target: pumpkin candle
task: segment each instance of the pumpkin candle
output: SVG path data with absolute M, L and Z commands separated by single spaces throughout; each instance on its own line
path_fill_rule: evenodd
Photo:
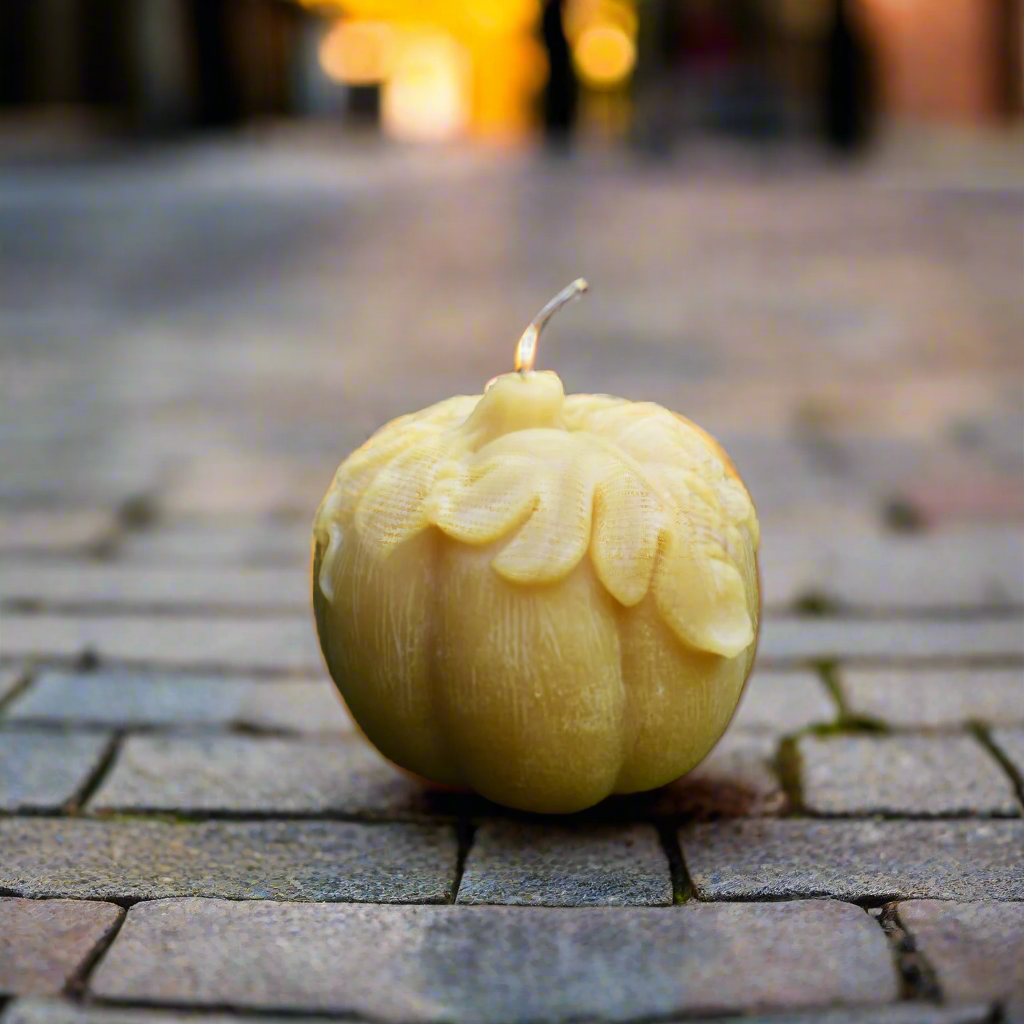
M 602 395 L 566 395 L 557 374 L 533 369 L 538 336 L 550 315 L 587 287 L 579 279 L 549 302 L 519 340 L 515 371 L 492 379 L 482 396 L 458 396 L 388 423 L 341 464 L 315 518 L 313 544 L 313 601 L 319 641 L 330 673 L 356 722 L 382 754 L 407 770 L 443 785 L 468 786 L 498 803 L 535 812 L 569 812 L 587 808 L 610 794 L 648 790 L 672 781 L 695 766 L 719 739 L 734 711 L 753 661 L 759 619 L 758 524 L 748 493 L 723 449 L 699 427 L 660 406 Z

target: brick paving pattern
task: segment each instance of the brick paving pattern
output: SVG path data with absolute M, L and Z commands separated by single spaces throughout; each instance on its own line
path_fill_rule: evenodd
M 140 162 L 99 162 L 88 174 L 0 175 L 0 375 L 4 470 L 0 477 L 0 1024 L 236 1024 L 244 1019 L 490 1022 L 717 1020 L 843 1024 L 976 1024 L 1024 1020 L 1024 431 L 1020 228 L 1024 183 L 900 186 L 879 166 L 854 175 L 821 168 L 756 178 L 608 165 L 551 167 L 520 157 L 216 143 Z M 574 391 L 607 391 L 663 402 L 719 435 L 746 478 L 761 515 L 764 616 L 757 666 L 728 734 L 695 772 L 655 793 L 615 798 L 572 818 L 513 814 L 471 795 L 429 789 L 386 764 L 355 732 L 323 670 L 309 611 L 309 521 L 339 459 L 388 418 L 479 387 L 508 363 L 515 338 L 543 299 L 583 272 L 594 294 L 551 329 L 540 357 Z

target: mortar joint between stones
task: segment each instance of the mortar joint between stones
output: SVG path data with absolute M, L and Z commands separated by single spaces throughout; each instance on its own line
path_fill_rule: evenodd
M 882 907 L 878 922 L 889 940 L 900 976 L 901 994 L 903 1000 L 941 1003 L 943 996 L 936 972 L 926 955 L 917 948 L 916 940 L 899 919 L 899 902 L 893 902 Z

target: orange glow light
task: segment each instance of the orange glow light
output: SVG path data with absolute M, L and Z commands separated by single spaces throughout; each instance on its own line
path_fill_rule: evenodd
M 440 30 L 407 28 L 402 30 L 390 76 L 385 84 L 382 99 L 382 116 L 385 130 L 393 137 L 410 141 L 442 141 L 456 137 L 465 131 L 470 120 L 471 68 L 468 54 L 453 36 Z
M 325 73 L 334 81 L 352 85 L 364 85 L 381 83 L 389 73 L 393 47 L 393 31 L 389 25 L 379 22 L 352 20 L 339 20 L 322 40 L 319 52 L 320 63 Z
M 578 72 L 587 85 L 598 88 L 611 88 L 624 83 L 636 65 L 636 48 L 633 41 L 624 29 L 616 25 L 606 23 L 589 26 L 581 31 L 573 48 L 573 58 Z

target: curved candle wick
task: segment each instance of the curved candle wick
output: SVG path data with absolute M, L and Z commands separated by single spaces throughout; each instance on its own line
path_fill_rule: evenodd
M 533 369 L 539 335 L 554 313 L 588 290 L 589 286 L 583 278 L 578 278 L 562 290 L 543 307 L 523 333 L 517 345 L 515 359 L 515 369 L 522 374 Z

